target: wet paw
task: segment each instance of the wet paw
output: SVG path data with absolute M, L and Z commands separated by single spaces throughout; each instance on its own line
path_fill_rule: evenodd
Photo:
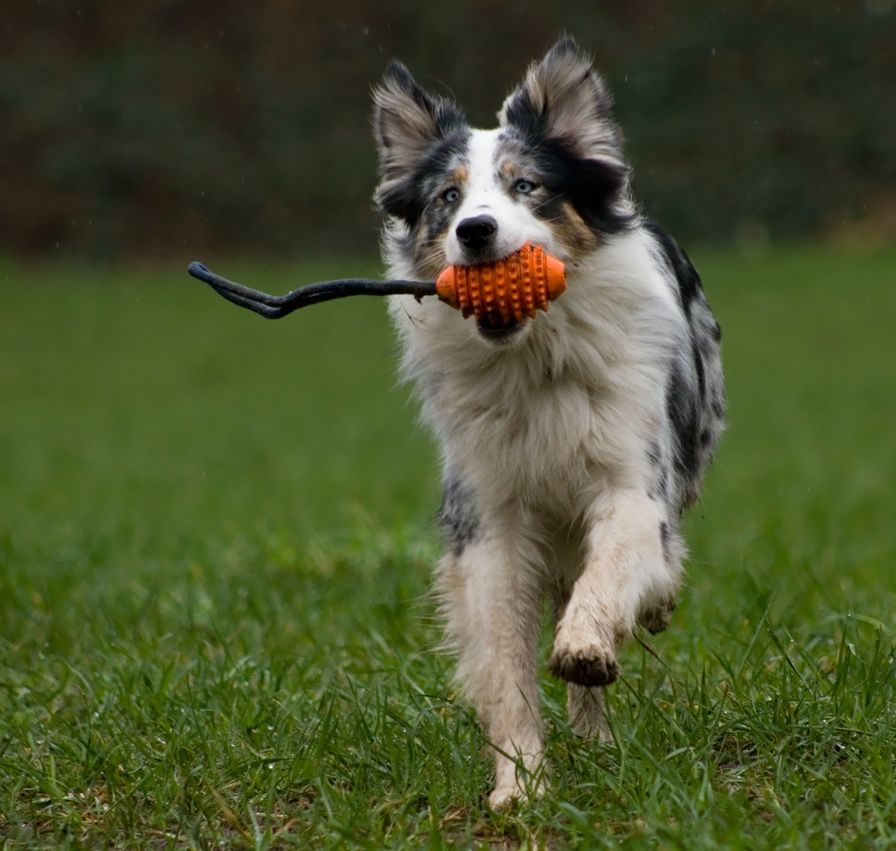
M 619 673 L 618 666 L 613 650 L 597 644 L 589 644 L 577 647 L 566 644 L 559 645 L 555 641 L 555 646 L 549 662 L 549 669 L 553 675 L 568 682 L 590 687 L 606 685 L 615 681 Z

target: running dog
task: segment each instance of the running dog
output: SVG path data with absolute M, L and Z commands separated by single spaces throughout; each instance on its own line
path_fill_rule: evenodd
M 455 102 L 424 91 L 401 62 L 392 62 L 374 93 L 374 129 L 381 175 L 373 200 L 384 216 L 383 253 L 391 277 L 432 280 L 448 264 L 472 265 L 506 257 L 530 241 L 566 262 L 568 289 L 544 314 L 505 324 L 467 318 L 439 301 L 393 295 L 389 308 L 402 345 L 402 375 L 416 387 L 424 419 L 441 446 L 444 491 L 440 515 L 447 541 L 435 580 L 464 695 L 475 707 L 495 755 L 495 787 L 488 800 L 494 808 L 539 789 L 543 782 L 543 734 L 539 711 L 537 643 L 543 600 L 551 602 L 557 618 L 549 671 L 567 682 L 569 723 L 578 734 L 607 736 L 601 690 L 618 677 L 616 648 L 639 624 L 654 633 L 666 628 L 675 604 L 685 549 L 679 529 L 680 516 L 697 498 L 724 425 L 725 407 L 719 328 L 689 257 L 666 231 L 642 215 L 633 200 L 621 131 L 613 117 L 611 92 L 573 39 L 561 39 L 503 102 L 496 130 L 471 129 Z

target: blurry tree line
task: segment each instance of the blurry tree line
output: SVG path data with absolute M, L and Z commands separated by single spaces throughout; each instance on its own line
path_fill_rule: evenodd
M 31 254 L 61 251 L 96 258 L 190 254 L 206 249 L 285 254 L 374 251 L 378 222 L 368 203 L 375 179 L 375 157 L 369 130 L 369 90 L 393 55 L 404 59 L 422 84 L 440 93 L 457 95 L 472 122 L 488 125 L 506 93 L 563 30 L 572 33 L 591 53 L 614 89 L 635 172 L 635 190 L 645 209 L 690 241 L 729 240 L 747 232 L 793 239 L 820 233 L 896 204 L 896 0 L 842 2 L 799 0 L 571 2 L 562 3 L 453 0 L 449 3 L 284 0 L 177 2 L 170 0 L 3 0 L 0 17 L 0 251 Z

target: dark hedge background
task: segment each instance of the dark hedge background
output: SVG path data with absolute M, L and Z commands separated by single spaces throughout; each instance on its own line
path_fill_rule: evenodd
M 473 121 L 489 125 L 506 91 L 564 29 L 591 51 L 615 90 L 636 173 L 635 187 L 643 206 L 687 240 L 787 239 L 830 234 L 859 219 L 885 229 L 896 205 L 896 1 L 852 2 L 700 2 L 521 2 L 303 2 L 174 2 L 170 0 L 7 2 L 0 11 L 0 252 L 29 255 L 56 252 L 93 259 L 167 256 L 208 249 L 290 256 L 310 252 L 369 254 L 375 249 L 377 221 L 369 206 L 376 162 L 369 132 L 369 90 L 391 56 L 403 57 L 424 85 L 457 95 Z

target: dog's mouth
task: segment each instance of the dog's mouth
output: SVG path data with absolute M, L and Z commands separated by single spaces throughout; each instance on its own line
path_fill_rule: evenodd
M 526 320 L 517 321 L 512 319 L 505 323 L 498 316 L 497 321 L 493 321 L 487 316 L 477 318 L 477 329 L 480 335 L 487 340 L 498 343 L 507 342 L 521 330 Z

